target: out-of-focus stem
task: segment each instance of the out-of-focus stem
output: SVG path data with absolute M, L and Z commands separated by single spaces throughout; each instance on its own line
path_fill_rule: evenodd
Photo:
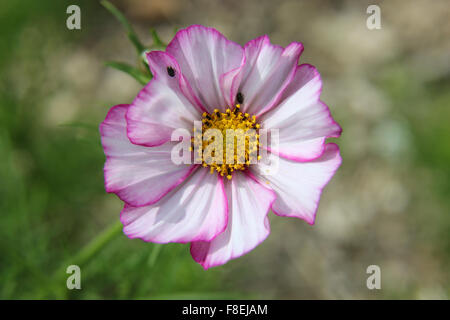
M 59 298 L 68 294 L 68 290 L 66 287 L 66 278 L 69 276 L 66 272 L 68 266 L 75 265 L 82 267 L 85 265 L 96 255 L 116 236 L 120 234 L 122 229 L 122 223 L 119 221 L 111 225 L 99 234 L 86 245 L 76 254 L 72 257 L 66 260 L 56 271 L 52 278 L 49 289 Z
M 117 235 L 121 233 L 122 227 L 122 223 L 119 221 L 116 222 L 103 231 L 90 242 L 72 259 L 73 263 L 71 264 L 76 264 L 80 266 L 84 265 L 86 263 L 94 256 L 104 247 Z
M 137 35 L 134 30 L 125 17 L 113 4 L 106 0 L 102 0 L 101 3 L 110 13 L 114 15 L 117 19 L 123 26 L 126 30 L 128 37 L 130 40 L 134 45 L 137 51 L 138 55 L 145 51 L 145 47 L 144 46 L 140 41 Z

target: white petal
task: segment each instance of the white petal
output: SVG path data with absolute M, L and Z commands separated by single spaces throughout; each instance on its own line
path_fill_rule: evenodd
M 193 106 L 183 93 L 181 87 L 183 83 L 180 69 L 176 61 L 169 55 L 164 52 L 158 51 L 152 51 L 147 55 L 150 67 L 154 77 L 141 91 L 130 106 L 127 113 L 128 137 L 133 143 L 148 146 L 157 146 L 165 143 L 170 140 L 173 130 L 180 128 L 192 130 L 194 120 L 201 120 L 201 114 L 198 108 Z M 168 73 L 168 68 L 172 68 L 174 75 L 172 78 Z
M 129 141 L 126 132 L 126 125 L 125 116 L 128 105 L 121 105 L 111 108 L 106 118 L 100 126 L 101 138 L 105 154 L 107 159 L 104 167 L 105 187 L 108 192 L 112 192 L 118 195 L 120 199 L 134 206 L 141 206 L 155 203 L 184 180 L 190 174 L 194 167 L 183 164 L 179 165 L 174 164 L 171 159 L 171 152 L 176 142 L 169 142 L 163 145 L 156 147 L 146 147 L 133 144 Z
M 181 185 L 172 191 L 156 204 L 137 208 L 126 205 L 121 214 L 121 220 L 124 225 L 124 233 L 131 238 L 140 238 L 145 241 L 161 243 L 178 242 L 184 243 L 194 241 L 210 241 L 225 229 L 227 222 L 227 201 L 222 178 L 215 173 L 211 175 L 207 169 L 200 167 Z
M 252 250 L 266 238 L 270 232 L 270 228 L 267 214 L 270 207 L 275 198 L 275 194 L 270 190 L 259 183 L 253 178 L 243 173 L 235 172 L 232 179 L 226 183 L 226 189 L 229 209 L 228 216 L 228 224 L 226 230 L 210 242 L 193 242 L 191 245 L 191 253 L 195 261 L 199 263 L 206 269 L 210 267 L 221 265 L 232 259 L 239 257 Z
M 283 94 L 282 100 L 278 106 L 263 115 L 260 120 L 262 127 L 268 129 L 279 129 L 279 144 L 278 148 L 273 148 L 269 150 L 291 160 L 301 161 L 305 161 L 317 158 L 322 154 L 326 137 L 338 137 L 342 131 L 340 127 L 333 119 L 327 106 L 319 100 L 322 87 L 322 82 L 319 74 L 313 66 L 305 64 L 298 67 L 297 71 L 293 80 Z
M 279 158 L 279 164 L 278 171 L 272 175 L 264 175 L 262 167 L 257 165 L 252 167 L 252 170 L 259 181 L 265 184 L 276 192 L 277 198 L 272 206 L 273 212 L 281 216 L 297 217 L 305 220 L 312 225 L 315 219 L 317 209 L 322 191 L 340 165 L 342 160 L 339 153 L 339 148 L 335 143 L 330 143 L 325 146 L 325 151 L 321 157 L 309 162 L 297 162 L 282 158 Z M 276 155 L 269 153 L 268 157 L 272 161 Z
M 201 107 L 210 112 L 216 108 L 224 110 L 228 107 L 229 93 L 223 92 L 221 84 L 221 77 L 225 74 L 230 72 L 234 69 L 241 67 L 243 60 L 243 49 L 237 44 L 228 40 L 215 29 L 195 25 L 179 31 L 167 47 L 166 51 L 178 61 L 182 72 L 190 86 L 193 92 L 195 102 Z M 232 84 L 229 78 L 222 80 L 222 84 L 226 84 L 227 91 L 231 90 Z
M 244 48 L 246 59 L 245 65 L 240 72 L 240 76 L 241 80 L 239 90 L 244 96 L 244 101 L 242 105 L 242 111 L 258 116 L 274 107 L 281 97 L 284 90 L 293 78 L 300 54 L 303 50 L 303 45 L 300 43 L 292 43 L 284 49 L 278 46 L 272 45 L 267 36 L 262 36 L 247 43 Z

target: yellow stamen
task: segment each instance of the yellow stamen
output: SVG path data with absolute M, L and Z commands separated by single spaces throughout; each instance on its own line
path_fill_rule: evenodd
M 228 107 L 225 112 L 220 112 L 217 108 L 210 114 L 204 111 L 202 122 L 202 135 L 209 129 L 216 129 L 220 131 L 223 137 L 223 150 L 215 150 L 208 157 L 203 157 L 200 150 L 204 150 L 209 144 L 214 143 L 214 139 L 204 139 L 200 132 L 194 133 L 193 146 L 198 146 L 199 155 L 202 159 L 202 167 L 210 167 L 211 174 L 217 171 L 220 175 L 225 177 L 230 180 L 234 171 L 239 170 L 246 170 L 251 163 L 251 157 L 256 157 L 259 146 L 259 134 L 257 133 L 260 126 L 256 121 L 256 117 L 240 111 L 241 105 L 237 104 L 232 112 Z M 234 130 L 233 142 L 228 142 L 228 147 L 234 149 L 234 156 L 227 160 L 227 130 Z M 223 159 L 222 163 L 217 163 L 216 159 Z M 260 160 L 262 156 L 257 156 L 256 159 Z

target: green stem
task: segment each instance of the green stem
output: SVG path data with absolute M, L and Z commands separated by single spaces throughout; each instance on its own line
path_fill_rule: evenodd
M 154 243 L 154 247 L 149 258 L 149 266 L 152 267 L 154 266 L 156 261 L 163 246 L 163 244 Z
M 51 285 L 54 289 L 58 290 L 65 287 L 65 277 L 67 277 L 66 270 L 68 266 L 73 265 L 84 266 L 88 262 L 116 236 L 120 234 L 122 229 L 122 223 L 119 221 L 117 221 L 99 234 L 78 252 L 75 256 L 68 259 L 58 268 L 53 276 L 53 280 Z
M 145 85 L 150 81 L 152 77 L 143 73 L 138 69 L 124 63 L 111 61 L 112 62 L 106 62 L 105 64 L 110 67 L 114 68 L 130 75 L 131 76 L 140 83 L 140 84 Z
M 145 51 L 145 47 L 144 46 L 140 41 L 137 35 L 134 30 L 125 17 L 113 4 L 106 0 L 102 0 L 101 3 L 110 13 L 116 17 L 116 18 L 123 26 L 126 29 L 127 35 L 130 40 L 134 45 L 137 51 L 138 55 L 142 55 L 140 54 Z
M 121 233 L 122 229 L 122 223 L 119 221 L 116 222 L 109 227 L 103 231 L 95 238 L 82 249 L 74 258 L 69 260 L 75 262 L 72 264 L 76 264 L 80 266 L 85 264 L 93 257 L 104 247 L 117 235 Z
M 152 34 L 153 43 L 152 47 L 155 48 L 165 49 L 167 45 L 162 41 L 154 28 L 151 28 L 150 30 L 151 36 Z

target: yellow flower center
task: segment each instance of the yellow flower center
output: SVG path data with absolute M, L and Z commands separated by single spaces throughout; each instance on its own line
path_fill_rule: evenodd
M 194 126 L 194 136 L 191 141 L 192 141 L 196 159 L 201 159 L 203 167 L 210 167 L 210 173 L 217 171 L 221 176 L 225 176 L 231 180 L 232 174 L 235 170 L 244 170 L 261 158 L 258 154 L 259 142 L 259 130 L 260 126 L 256 121 L 256 117 L 240 111 L 240 106 L 238 103 L 233 110 L 227 109 L 226 112 L 221 112 L 216 108 L 212 114 L 203 112 L 201 133 Z

